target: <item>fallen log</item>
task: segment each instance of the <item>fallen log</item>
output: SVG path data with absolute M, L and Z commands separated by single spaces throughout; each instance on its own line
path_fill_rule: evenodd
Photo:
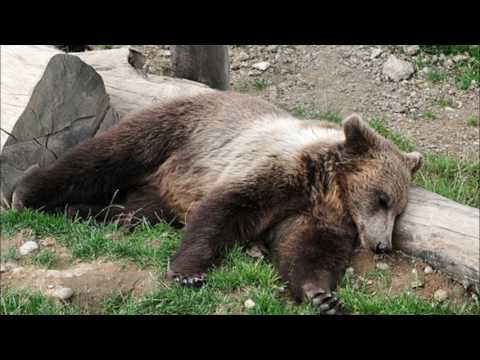
M 394 232 L 394 247 L 428 262 L 438 269 L 467 286 L 472 286 L 478 293 L 480 277 L 479 273 L 480 251 L 480 210 L 462 205 L 433 193 L 417 187 L 411 187 L 409 204 L 403 215 L 398 219 Z M 147 76 L 130 65 L 128 59 L 139 54 L 131 54 L 127 48 L 97 51 L 74 54 L 93 67 L 103 80 L 111 105 L 119 117 L 133 110 L 161 101 L 185 95 L 198 93 L 211 90 L 203 85 L 189 81 L 156 76 Z M 2 46 L 2 129 L 9 133 L 13 131 L 14 125 L 27 106 L 34 88 L 41 77 L 49 60 L 55 55 L 60 53 L 56 49 L 39 46 Z M 6 175 L 2 160 L 2 181 Z M 2 147 L 4 142 L 2 133 Z

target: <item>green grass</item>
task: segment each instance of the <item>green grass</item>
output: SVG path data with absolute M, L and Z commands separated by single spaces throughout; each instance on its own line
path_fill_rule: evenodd
M 52 300 L 46 298 L 39 294 L 34 292 L 5 290 L 3 288 L 0 295 L 0 315 L 71 315 L 80 314 L 80 311 L 75 306 L 57 303 Z
M 268 79 L 263 78 L 259 78 L 254 80 L 254 86 L 257 91 L 263 91 L 267 89 L 268 87 L 272 85 L 272 81 Z
M 344 119 L 338 114 L 334 112 L 330 111 L 325 112 L 309 111 L 306 110 L 304 104 L 301 103 L 296 105 L 292 112 L 294 116 L 301 119 L 314 120 L 321 120 L 335 123 L 340 124 Z
M 439 82 L 444 80 L 447 78 L 447 74 L 443 72 L 437 68 L 431 67 L 433 68 L 429 68 L 427 74 L 427 80 L 431 81 L 432 82 Z
M 415 144 L 411 140 L 404 136 L 388 128 L 385 121 L 381 118 L 375 117 L 369 121 L 370 126 L 374 129 L 381 135 L 390 140 L 394 143 L 403 151 L 407 152 L 411 152 L 415 150 Z
M 443 108 L 449 107 L 451 108 L 455 108 L 455 103 L 453 99 L 448 97 L 443 97 L 438 99 L 437 98 L 436 103 L 437 105 Z
M 48 268 L 48 269 L 53 267 L 57 263 L 58 259 L 57 255 L 51 251 L 49 250 L 42 250 L 41 252 L 35 255 L 31 258 L 31 263 L 38 266 Z
M 461 61 L 455 64 L 452 74 L 448 74 L 442 73 L 437 70 L 432 70 L 432 73 L 427 73 L 427 78 L 434 82 L 446 79 L 449 75 L 453 75 L 456 84 L 459 89 L 466 90 L 470 88 L 475 79 L 477 86 L 480 85 L 480 45 L 421 45 L 420 47 L 424 52 L 437 55 L 443 54 L 449 56 L 453 56 L 461 54 L 468 54 L 471 58 L 470 62 Z M 424 66 L 423 61 L 419 60 L 422 64 L 422 68 Z
M 479 121 L 480 121 L 478 117 L 472 116 L 466 120 L 467 125 L 471 127 L 478 127 L 479 125 Z
M 434 113 L 430 111 L 427 111 L 422 114 L 423 119 L 424 118 L 430 120 L 435 120 L 437 118 L 435 114 Z
M 463 204 L 475 207 L 480 207 L 480 161 L 468 161 L 458 160 L 445 155 L 431 154 L 424 154 L 425 158 L 424 166 L 416 175 L 414 181 L 417 185 L 436 193 Z M 414 151 L 416 147 L 412 141 L 403 135 L 389 129 L 383 119 L 379 118 L 375 118 L 370 121 L 370 125 L 383 136 L 395 143 L 402 150 L 408 152 Z

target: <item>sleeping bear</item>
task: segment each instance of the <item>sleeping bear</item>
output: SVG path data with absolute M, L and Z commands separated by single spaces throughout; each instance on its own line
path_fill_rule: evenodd
M 296 119 L 288 113 L 261 99 L 238 93 L 214 92 L 167 101 L 127 116 L 109 131 L 80 144 L 47 168 L 33 168 L 18 182 L 12 200 L 13 207 L 18 210 L 29 208 L 50 212 L 63 212 L 80 217 L 116 221 L 126 226 L 134 226 L 140 218 L 151 222 L 166 221 L 186 228 L 183 241 L 172 259 L 168 274 L 171 279 L 187 286 L 201 286 L 209 269 L 220 263 L 224 254 L 235 245 L 246 246 L 259 242 L 268 250 L 271 259 L 296 300 L 311 302 L 323 314 L 339 314 L 345 311 L 334 290 L 345 271 L 355 247 L 360 244 L 378 253 L 391 250 L 394 222 L 406 207 L 410 180 L 422 164 L 422 156 L 418 153 L 404 153 L 376 133 L 357 115 L 351 115 L 339 126 L 331 123 Z

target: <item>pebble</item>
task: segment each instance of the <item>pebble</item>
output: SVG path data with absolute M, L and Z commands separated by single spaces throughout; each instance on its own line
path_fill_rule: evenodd
M 380 262 L 376 264 L 376 267 L 378 270 L 385 271 L 390 269 L 390 267 L 387 263 L 381 262 Z
M 250 309 L 254 308 L 256 306 L 255 302 L 251 299 L 247 299 L 244 304 L 245 308 Z
M 441 289 L 438 289 L 434 294 L 434 299 L 439 302 L 443 302 L 443 301 L 447 300 L 448 296 L 448 294 L 445 290 Z
M 74 293 L 72 289 L 64 287 L 59 287 L 50 291 L 50 295 L 61 300 L 67 300 L 72 297 Z
M 261 63 L 257 63 L 252 66 L 254 69 L 264 72 L 262 71 L 266 71 L 269 67 L 270 69 L 271 64 L 268 62 L 259 62 Z
M 348 267 L 346 270 L 346 274 L 349 275 L 353 275 L 354 273 L 355 272 L 353 267 Z
M 39 245 L 36 242 L 32 241 L 26 241 L 19 249 L 19 253 L 21 256 L 25 256 L 39 249 Z
M 427 265 L 424 269 L 424 273 L 426 274 L 430 274 L 434 272 L 433 271 L 432 267 L 428 266 Z
M 4 273 L 4 272 L 8 271 L 7 267 L 3 264 L 0 264 L 0 273 Z

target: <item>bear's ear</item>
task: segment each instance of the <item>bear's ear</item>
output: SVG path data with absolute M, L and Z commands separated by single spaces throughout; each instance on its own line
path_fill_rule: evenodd
M 405 160 L 406 158 L 407 165 L 411 171 L 412 176 L 422 167 L 424 162 L 423 157 L 420 153 L 416 152 L 412 152 L 405 155 Z
M 362 120 L 360 116 L 356 114 L 352 114 L 343 121 L 344 132 L 346 141 L 345 142 L 345 146 L 353 152 L 359 154 L 364 153 L 380 144 L 380 140 L 377 134 Z

